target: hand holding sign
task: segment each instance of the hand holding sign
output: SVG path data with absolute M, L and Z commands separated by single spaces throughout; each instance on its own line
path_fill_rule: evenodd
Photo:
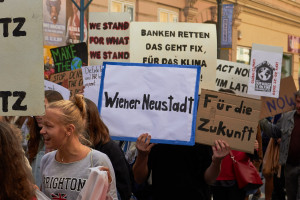
M 213 153 L 213 157 L 212 160 L 215 161 L 221 161 L 224 157 L 228 155 L 231 149 L 230 148 L 229 144 L 226 142 L 222 140 L 215 140 L 215 146 L 212 146 Z
M 150 153 L 151 149 L 155 144 L 150 144 L 151 137 L 152 136 L 147 133 L 142 133 L 144 134 L 141 134 L 138 138 L 136 142 L 136 147 L 138 151 L 139 155 L 146 156 Z

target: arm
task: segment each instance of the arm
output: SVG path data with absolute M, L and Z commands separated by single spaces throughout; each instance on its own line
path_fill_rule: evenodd
M 280 138 L 281 136 L 281 132 L 280 128 L 276 125 L 273 124 L 266 119 L 263 119 L 259 121 L 259 125 L 261 126 L 261 129 L 267 136 L 275 138 Z
M 221 166 L 221 162 L 224 157 L 229 154 L 230 150 L 230 148 L 228 144 L 224 141 L 218 140 L 215 141 L 215 146 L 212 147 L 213 151 L 212 161 L 211 165 L 207 168 L 204 174 L 204 178 L 207 184 L 211 184 L 214 183 L 220 172 Z
M 136 145 L 137 151 L 138 149 L 138 154 L 135 162 L 133 166 L 133 168 L 134 180 L 139 184 L 143 183 L 147 179 L 149 171 L 148 166 L 148 158 L 151 148 L 155 145 L 150 143 L 151 136 L 146 133 L 143 133 L 145 134 L 140 135 L 137 140 Z

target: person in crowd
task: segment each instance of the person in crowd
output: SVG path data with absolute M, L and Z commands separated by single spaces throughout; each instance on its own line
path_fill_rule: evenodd
M 285 177 L 285 181 L 286 193 L 289 200 L 300 199 L 300 150 L 299 146 L 300 136 L 300 90 L 298 90 L 295 95 L 296 109 L 287 113 L 283 113 L 277 124 L 272 124 L 266 119 L 261 120 L 260 123 L 262 130 L 271 137 L 276 138 L 276 139 L 281 138 L 279 154 L 279 165 L 285 165 L 284 173 Z
M 43 137 L 46 149 L 57 149 L 44 155 L 41 161 L 42 187 L 41 188 L 42 192 L 52 199 L 61 198 L 72 199 L 76 199 L 84 186 L 89 175 L 91 167 L 104 167 L 108 170 L 112 180 L 110 183 L 108 195 L 112 200 L 117 200 L 117 195 L 115 177 L 114 171 L 111 163 L 108 157 L 103 153 L 94 150 L 82 144 L 79 139 L 85 130 L 87 112 L 86 111 L 86 105 L 82 95 L 76 94 L 73 100 L 63 100 L 51 103 L 46 108 L 46 113 L 43 117 L 43 125 L 40 132 Z
M 151 137 L 148 133 L 143 133 L 138 138 L 136 144 L 138 154 L 133 167 L 134 178 L 137 183 L 140 184 L 146 181 L 152 170 L 152 179 L 153 199 L 194 199 L 205 200 L 210 199 L 210 196 L 208 184 L 212 184 L 218 176 L 222 159 L 229 153 L 230 149 L 229 145 L 225 141 L 217 140 L 215 141 L 215 145 L 212 147 L 206 145 L 196 144 L 192 146 L 171 145 L 165 144 L 157 144 L 155 145 L 150 143 Z
M 40 131 L 42 127 L 42 116 L 33 116 L 35 117 L 30 117 L 27 124 L 29 128 L 29 137 L 27 151 L 27 155 L 32 168 L 32 172 L 35 182 L 36 186 L 41 186 L 41 182 L 40 165 L 41 158 L 45 155 L 45 147 L 43 139 L 40 133 Z M 58 101 L 63 99 L 62 95 L 58 92 L 53 90 L 46 90 L 45 93 L 45 106 L 52 102 Z M 49 151 L 51 150 L 46 150 Z
M 87 111 L 87 127 L 86 127 L 90 141 L 95 149 L 106 154 L 111 161 L 115 172 L 117 190 L 121 200 L 126 200 L 130 199 L 132 192 L 132 175 L 130 167 L 128 163 L 125 158 L 125 156 L 121 149 L 117 143 L 110 139 L 109 133 L 109 129 L 107 127 L 101 119 L 96 105 L 89 99 L 85 98 L 86 105 Z
M 236 179 L 233 166 L 233 162 L 231 156 L 227 155 L 222 161 L 220 173 L 212 187 L 213 199 L 216 200 L 244 200 L 247 195 L 247 191 L 244 190 L 239 188 Z M 232 154 L 242 160 L 247 160 L 251 158 L 251 159 L 254 157 L 249 154 L 240 151 L 232 150 Z M 254 146 L 255 152 L 256 156 L 257 155 L 258 143 L 257 139 Z
M 35 189 L 32 178 L 30 170 L 26 164 L 25 155 L 21 143 L 20 137 L 18 137 L 17 128 L 13 128 L 12 125 L 2 121 L 0 121 L 0 184 L 0 199 L 3 200 L 33 200 L 35 195 Z

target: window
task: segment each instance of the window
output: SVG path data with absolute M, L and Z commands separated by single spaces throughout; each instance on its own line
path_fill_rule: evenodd
M 133 21 L 134 19 L 134 3 L 132 2 L 118 1 L 112 0 L 110 6 L 110 12 L 128 12 L 130 15 L 130 21 Z
M 235 62 L 247 64 L 249 65 L 250 63 L 251 49 L 246 47 L 242 47 L 238 46 L 237 49 L 237 61 Z
M 178 13 L 176 13 L 176 12 L 163 9 L 159 9 L 158 14 L 159 22 L 178 22 Z
M 251 49 L 247 47 L 242 47 L 238 46 L 237 49 L 237 62 L 239 63 L 243 63 L 249 65 L 250 65 L 251 51 Z M 281 77 L 282 78 L 283 78 L 287 77 L 291 75 L 292 57 L 292 55 L 290 54 L 285 54 L 284 52 L 282 62 Z
M 290 54 L 285 54 L 284 52 L 282 62 L 281 77 L 282 78 L 284 78 L 290 76 L 291 74 L 292 59 L 292 55 Z

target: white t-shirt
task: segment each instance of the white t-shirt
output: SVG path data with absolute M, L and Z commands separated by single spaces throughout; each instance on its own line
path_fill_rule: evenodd
M 111 163 L 109 159 L 105 154 L 98 151 L 92 150 L 84 159 L 71 163 L 61 163 L 55 160 L 56 151 L 51 152 L 42 157 L 41 163 L 42 183 L 42 192 L 51 199 L 55 199 L 59 198 L 69 200 L 76 200 L 80 192 L 84 186 L 87 180 L 90 173 L 89 168 L 94 167 L 101 166 L 108 167 L 112 178 L 112 181 L 110 185 L 110 189 L 108 194 L 115 200 L 117 200 L 117 192 L 116 187 L 115 176 L 113 168 Z

